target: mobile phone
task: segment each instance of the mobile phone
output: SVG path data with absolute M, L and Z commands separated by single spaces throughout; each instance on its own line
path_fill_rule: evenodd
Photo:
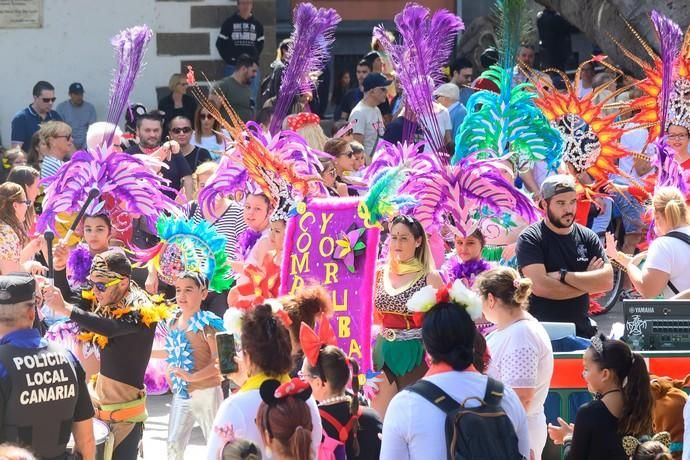
M 237 352 L 236 350 L 234 334 L 227 332 L 217 332 L 215 335 L 218 351 L 219 361 L 219 366 L 221 374 L 226 374 L 238 372 L 238 366 L 235 360 Z

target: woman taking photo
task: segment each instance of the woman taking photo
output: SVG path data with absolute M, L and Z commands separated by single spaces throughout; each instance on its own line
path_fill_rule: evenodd
M 32 260 L 41 247 L 41 238 L 29 239 L 26 223 L 26 213 L 33 204 L 27 197 L 22 186 L 10 181 L 0 185 L 0 274 L 6 274 L 21 271 L 25 271 L 37 274 L 43 271 L 41 265 Z
M 606 236 L 606 246 L 607 256 L 622 267 L 627 273 L 633 286 L 644 298 L 651 299 L 660 297 L 668 299 L 682 291 L 690 289 L 690 212 L 683 195 L 676 187 L 662 187 L 654 192 L 652 203 L 655 231 L 658 237 L 651 243 L 648 250 L 633 257 L 616 250 L 617 244 L 610 232 Z M 645 258 L 644 264 L 641 269 L 638 265 Z
M 300 341 L 306 355 L 300 375 L 311 386 L 312 392 L 317 402 L 326 438 L 322 447 L 334 453 L 336 459 L 359 460 L 378 459 L 380 454 L 382 422 L 377 413 L 372 408 L 360 407 L 359 400 L 359 367 L 355 360 L 347 357 L 341 349 L 334 345 L 321 343 L 319 337 L 323 335 L 325 329 L 335 342 L 335 335 L 325 314 L 320 321 L 319 336 L 306 323 L 301 323 Z M 346 389 L 351 384 L 351 393 Z
M 262 400 L 259 390 L 264 382 L 272 379 L 284 383 L 291 381 L 288 374 L 292 365 L 290 337 L 287 329 L 280 318 L 274 314 L 270 305 L 262 304 L 246 312 L 242 320 L 240 341 L 242 351 L 236 358 L 240 371 L 232 377 L 236 383 L 241 385 L 238 391 L 223 401 L 214 420 L 214 428 L 220 428 L 232 425 L 237 436 L 255 443 L 261 448 L 263 458 L 273 458 L 267 450 L 261 433 L 254 420 Z M 313 425 L 311 450 L 315 459 L 322 434 L 318 409 L 312 397 L 307 402 L 311 416 L 311 421 Z M 222 439 L 214 430 L 208 442 L 207 456 L 208 460 L 216 460 L 223 443 Z
M 565 448 L 565 457 L 569 460 L 627 460 L 622 441 L 623 436 L 628 435 L 638 437 L 652 433 L 652 420 L 653 400 L 650 387 L 650 379 L 644 359 L 640 354 L 632 352 L 628 345 L 618 340 L 609 340 L 601 334 L 592 338 L 592 344 L 586 351 L 583 357 L 583 376 L 591 393 L 595 394 L 595 399 L 579 408 L 575 420 L 575 424 L 569 424 L 559 417 L 559 427 L 549 424 L 548 429 L 549 435 L 556 445 L 563 444 Z
M 383 372 L 379 388 L 372 402 L 372 406 L 383 418 L 390 401 L 396 393 L 422 377 L 427 369 L 421 337 L 421 323 L 419 317 L 408 310 L 407 303 L 413 294 L 428 285 L 439 287 L 443 284 L 439 273 L 435 271 L 426 235 L 419 221 L 409 216 L 401 215 L 394 218 L 390 225 L 388 262 L 377 271 L 374 298 L 375 311 L 381 316 L 382 329 L 376 340 L 373 356 L 375 369 Z
M 526 311 L 528 299 L 531 292 L 531 281 L 526 278 L 521 278 L 516 270 L 509 268 L 496 268 L 483 273 L 476 281 L 475 286 L 481 297 L 484 317 L 496 325 L 496 329 L 487 336 L 486 340 L 491 358 L 487 374 L 512 388 L 519 398 L 526 412 L 531 449 L 534 453 L 534 458 L 540 459 L 547 435 L 544 407 L 553 371 L 554 361 L 550 338 L 542 325 Z

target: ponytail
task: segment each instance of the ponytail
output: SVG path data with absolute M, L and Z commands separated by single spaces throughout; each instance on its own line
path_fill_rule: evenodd
M 350 412 L 352 419 L 352 424 L 350 436 L 352 437 L 352 444 L 351 444 L 354 456 L 359 456 L 360 450 L 357 434 L 359 430 L 359 392 L 360 388 L 359 381 L 359 367 L 357 362 L 353 359 L 349 358 L 352 370 L 352 380 L 351 384 L 353 396 L 350 406 Z
M 619 432 L 636 436 L 640 436 L 652 432 L 652 422 L 653 400 L 651 392 L 649 374 L 643 357 L 637 353 L 631 353 L 631 364 L 627 376 L 622 379 L 624 402 L 623 413 L 619 421 Z
M 311 430 L 307 429 L 300 425 L 296 427 L 294 432 L 290 437 L 288 441 L 288 450 L 291 454 L 291 457 L 295 460 L 310 460 L 311 456 L 311 444 L 312 440 L 311 435 L 312 435 Z

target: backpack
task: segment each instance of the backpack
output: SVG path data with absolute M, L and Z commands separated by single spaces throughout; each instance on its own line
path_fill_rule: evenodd
M 503 384 L 489 377 L 486 390 L 483 400 L 477 397 L 468 397 L 461 404 L 457 402 L 435 384 L 425 380 L 420 380 L 405 389 L 422 396 L 446 414 L 445 430 L 448 455 L 448 460 L 520 460 L 524 459 L 518 448 L 518 439 L 513 425 L 500 404 L 503 396 Z M 466 407 L 467 402 L 471 400 L 480 401 L 480 407 Z
M 344 460 L 346 457 L 346 452 L 345 445 L 352 430 L 353 423 L 361 416 L 362 408 L 360 407 L 357 415 L 351 416 L 347 423 L 343 425 L 332 415 L 323 409 L 319 409 L 320 416 L 337 430 L 339 434 L 339 439 L 335 439 L 329 436 L 324 428 L 323 433 L 323 439 L 319 449 L 318 460 Z
M 663 236 L 677 239 L 682 241 L 689 245 L 690 245 L 690 236 L 682 232 L 676 231 L 672 231 Z M 667 284 L 668 286 L 674 294 L 678 294 L 680 292 L 676 286 L 669 280 Z

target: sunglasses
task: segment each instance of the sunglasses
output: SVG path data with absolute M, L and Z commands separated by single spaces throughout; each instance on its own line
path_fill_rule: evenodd
M 353 158 L 354 156 L 354 152 L 352 151 L 347 151 L 349 152 L 344 152 L 337 155 L 340 156 L 347 156 L 349 158 Z
M 24 204 L 28 206 L 30 206 L 32 205 L 32 201 L 27 199 L 28 200 L 23 200 L 17 201 L 17 203 Z
M 192 128 L 190 127 L 185 127 L 181 128 L 175 128 L 171 129 L 171 132 L 175 134 L 180 134 L 185 133 L 183 134 L 188 134 L 192 132 Z
M 213 119 L 212 115 L 210 114 L 199 114 L 199 118 L 202 120 L 211 119 Z
M 56 98 L 54 97 L 50 98 L 41 98 L 41 100 L 45 103 L 54 103 L 56 100 Z
M 54 138 L 65 138 L 67 140 L 73 139 L 73 136 L 70 134 L 68 135 L 54 136 Z
M 94 288 L 100 292 L 104 292 L 110 287 L 114 286 L 118 284 L 123 280 L 121 279 L 115 279 L 105 283 L 89 281 L 87 285 L 90 289 L 94 289 Z

